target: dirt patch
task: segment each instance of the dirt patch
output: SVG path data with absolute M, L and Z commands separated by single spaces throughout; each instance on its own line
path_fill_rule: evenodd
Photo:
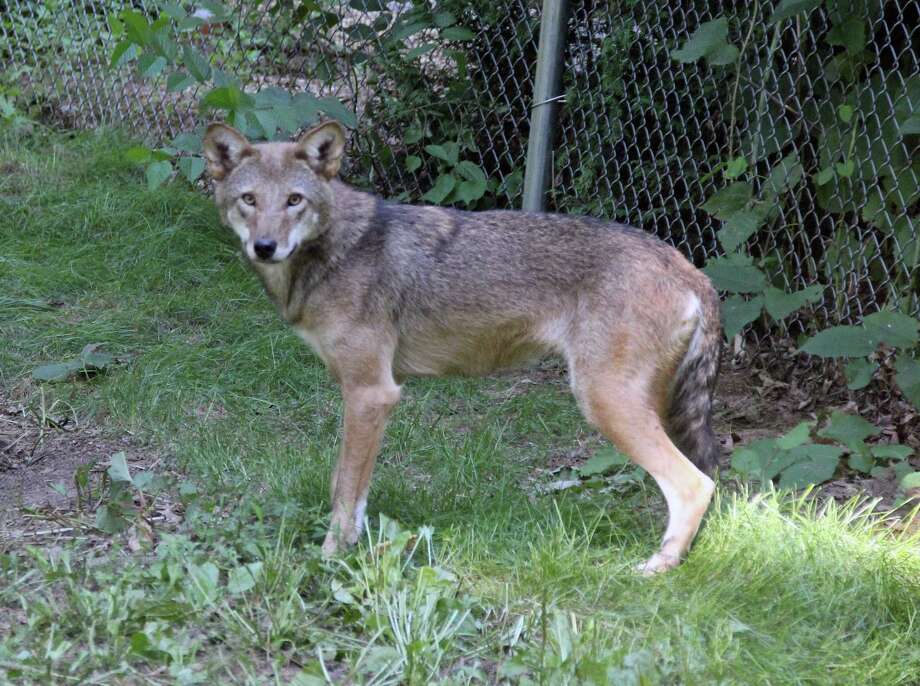
M 114 435 L 103 427 L 67 416 L 43 417 L 0 391 L 0 524 L 0 541 L 15 539 L 47 527 L 47 520 L 59 520 L 62 516 L 80 509 L 86 510 L 88 504 L 78 502 L 76 478 L 82 468 L 91 482 L 109 467 L 112 454 L 124 452 L 132 472 L 153 469 L 163 462 L 163 454 L 126 435 Z
M 0 162 L 0 176 L 12 176 L 25 171 L 24 167 L 15 162 Z

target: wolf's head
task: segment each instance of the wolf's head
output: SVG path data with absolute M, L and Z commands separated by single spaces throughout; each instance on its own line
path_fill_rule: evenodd
M 295 143 L 274 143 L 252 144 L 239 131 L 222 124 L 213 124 L 208 127 L 203 143 L 209 173 L 215 181 L 215 198 L 223 222 L 238 234 L 248 257 L 253 261 L 282 262 L 296 252 L 301 245 L 319 237 L 327 226 L 333 196 L 329 181 L 338 173 L 345 144 L 344 131 L 338 123 L 330 121 L 319 125 L 308 131 Z

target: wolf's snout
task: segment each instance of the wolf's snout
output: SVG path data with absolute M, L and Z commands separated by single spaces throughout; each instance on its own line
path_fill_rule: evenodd
M 257 239 L 254 243 L 253 248 L 256 255 L 259 259 L 266 260 L 270 259 L 274 254 L 277 247 L 277 243 L 275 240 L 261 238 L 263 239 Z

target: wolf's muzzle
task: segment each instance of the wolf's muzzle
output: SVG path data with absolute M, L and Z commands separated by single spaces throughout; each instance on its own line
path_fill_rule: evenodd
M 277 247 L 277 243 L 274 239 L 257 239 L 253 245 L 253 249 L 257 257 L 262 260 L 270 260 L 275 253 Z

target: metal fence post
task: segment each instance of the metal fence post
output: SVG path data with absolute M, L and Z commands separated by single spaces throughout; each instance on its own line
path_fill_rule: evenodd
M 523 190 L 522 208 L 527 211 L 541 211 L 545 209 L 546 192 L 552 176 L 552 155 L 553 125 L 561 96 L 560 92 L 563 55 L 567 34 L 568 0 L 544 0 L 543 5 L 534 87 Z

